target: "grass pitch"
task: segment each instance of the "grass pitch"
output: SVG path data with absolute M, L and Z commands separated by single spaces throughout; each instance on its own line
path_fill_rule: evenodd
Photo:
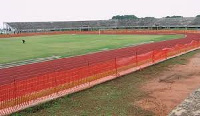
M 43 36 L 20 37 L 12 38 L 0 39 L 0 63 L 8 63 L 17 61 L 21 61 L 29 59 L 48 57 L 55 56 L 67 57 L 77 55 L 84 54 L 92 52 L 96 52 L 100 51 L 105 50 L 120 48 L 144 43 L 161 41 L 166 40 L 175 39 L 184 37 L 184 35 L 53 35 L 45 36 L 47 35 Z M 26 44 L 22 44 L 22 39 L 26 40 Z

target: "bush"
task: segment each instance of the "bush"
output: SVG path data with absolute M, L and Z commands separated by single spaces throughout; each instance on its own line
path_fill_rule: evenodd
M 198 17 L 200 17 L 200 15 L 195 16 Z
M 165 18 L 183 18 L 183 16 L 168 16 Z
M 139 18 L 134 15 L 115 15 L 117 16 L 113 16 L 112 19 L 116 19 L 120 20 L 127 19 L 135 19 Z

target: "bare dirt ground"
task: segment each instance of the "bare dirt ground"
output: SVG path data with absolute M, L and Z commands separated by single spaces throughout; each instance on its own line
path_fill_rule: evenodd
M 189 62 L 183 65 L 180 64 L 171 66 L 165 71 L 158 75 L 155 79 L 148 82 L 143 85 L 142 85 L 141 89 L 147 92 L 149 96 L 135 103 L 136 105 L 141 107 L 146 110 L 152 111 L 158 116 L 164 116 L 168 115 L 171 111 L 185 99 L 188 97 L 191 92 L 200 87 L 200 53 L 198 54 L 197 54 L 189 60 Z

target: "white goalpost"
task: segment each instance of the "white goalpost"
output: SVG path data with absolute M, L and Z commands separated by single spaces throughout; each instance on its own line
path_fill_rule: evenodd
M 102 33 L 102 31 L 111 30 L 113 29 L 99 29 L 99 32 L 98 32 L 100 36 Z

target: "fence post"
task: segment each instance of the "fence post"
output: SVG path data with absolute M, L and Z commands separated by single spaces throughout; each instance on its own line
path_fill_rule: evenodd
M 115 63 L 116 75 L 116 77 L 118 73 L 117 66 L 117 58 L 115 56 Z
M 200 48 L 200 40 L 198 38 L 198 48 Z
M 138 67 L 138 56 L 137 49 L 135 55 L 136 53 L 136 67 Z
M 156 62 L 155 61 L 155 55 L 154 57 L 155 54 L 153 49 L 152 54 L 152 63 Z
M 58 87 L 57 80 L 57 76 L 58 78 L 60 74 L 57 74 L 57 70 L 55 70 L 55 75 L 56 73 L 55 80 L 55 93 L 58 94 L 58 90 L 60 90 L 56 88 Z
M 17 104 L 17 100 L 16 98 L 17 94 L 16 96 L 17 92 L 16 94 L 17 91 L 16 88 L 17 90 L 16 85 L 16 81 L 14 76 L 13 80 L 14 84 L 13 82 L 14 90 L 13 89 L 14 100 L 14 106 L 18 105 Z
M 88 78 L 90 77 L 90 73 L 89 70 L 90 72 L 89 65 L 89 61 L 87 59 L 87 68 L 88 72 L 87 70 L 88 74 L 87 76 L 89 76 L 87 77 L 86 78 L 86 82 L 88 82 L 89 84 L 90 85 L 90 80 L 88 81 Z
M 168 50 L 165 50 L 165 58 L 167 61 L 168 57 Z

